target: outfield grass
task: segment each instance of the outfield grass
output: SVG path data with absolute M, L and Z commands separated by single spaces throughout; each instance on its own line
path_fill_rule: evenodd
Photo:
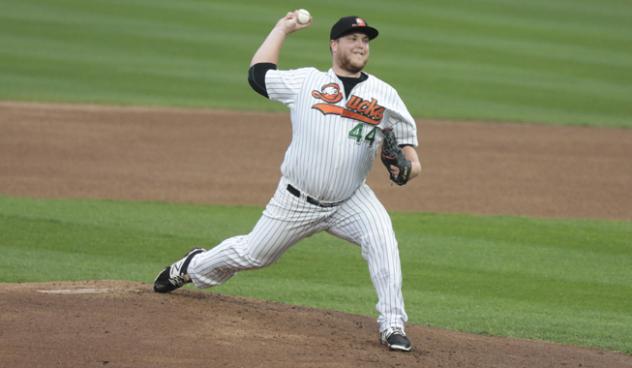
M 251 91 L 246 82 L 246 72 L 250 58 L 276 20 L 291 8 L 307 7 L 315 17 L 313 28 L 291 36 L 283 50 L 281 67 L 288 68 L 309 65 L 324 69 L 330 66 L 327 38 L 329 28 L 340 15 L 360 13 L 383 32 L 372 45 L 373 56 L 367 70 L 395 85 L 415 116 L 427 118 L 494 120 L 632 127 L 632 4 L 626 0 L 540 0 L 430 1 L 400 0 L 395 1 L 365 0 L 361 6 L 331 1 L 305 2 L 212 0 L 132 0 L 126 1 L 84 0 L 4 0 L 0 18 L 0 99 L 127 104 L 195 106 L 258 110 L 283 110 L 282 105 L 269 103 Z
M 411 322 L 483 334 L 504 335 L 598 347 L 632 353 L 632 222 L 574 220 L 554 220 L 479 216 L 393 213 L 392 217 L 399 239 L 405 279 L 404 292 Z M 247 233 L 259 217 L 261 208 L 86 200 L 43 200 L 0 197 L 0 282 L 28 282 L 60 280 L 112 279 L 135 280 L 150 283 L 157 271 L 195 245 L 212 246 L 229 236 Z M 375 316 L 375 298 L 366 267 L 357 248 L 326 234 L 319 234 L 300 243 L 289 251 L 277 264 L 265 269 L 240 273 L 232 281 L 212 291 Z

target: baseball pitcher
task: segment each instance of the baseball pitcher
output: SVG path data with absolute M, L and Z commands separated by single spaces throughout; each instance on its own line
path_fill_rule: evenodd
M 391 180 L 398 185 L 404 185 L 421 172 L 421 165 L 415 148 L 418 144 L 416 123 L 394 88 L 376 77 L 363 71 L 369 59 L 371 41 L 378 36 L 378 30 L 368 25 L 365 19 L 354 16 L 343 17 L 332 26 L 329 39 L 332 65 L 327 72 L 308 67 L 291 70 L 278 70 L 279 55 L 285 39 L 292 33 L 310 27 L 311 19 L 299 23 L 298 12 L 290 12 L 277 22 L 252 58 L 248 79 L 251 86 L 255 91 L 269 99 L 286 105 L 291 113 L 292 138 L 281 166 L 282 175 L 277 188 L 259 220 L 249 234 L 228 238 L 210 250 L 194 249 L 160 273 L 154 282 L 154 291 L 163 293 L 172 291 L 190 282 L 201 288 L 222 284 L 239 271 L 267 266 L 274 262 L 292 245 L 316 232 L 325 231 L 359 246 L 368 266 L 377 295 L 378 324 L 380 341 L 393 350 L 410 351 L 412 347 L 404 329 L 407 320 L 401 288 L 402 280 L 398 245 L 388 213 L 365 181 L 378 150 Z

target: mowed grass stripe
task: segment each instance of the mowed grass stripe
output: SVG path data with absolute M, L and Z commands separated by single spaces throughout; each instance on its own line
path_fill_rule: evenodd
M 509 33 L 519 30 L 530 31 L 535 27 L 545 29 L 557 35 L 578 35 L 582 37 L 598 36 L 599 38 L 624 40 L 629 38 L 629 27 L 628 20 L 632 12 L 630 5 L 613 0 L 597 3 L 590 1 L 581 6 L 582 2 L 574 1 L 536 1 L 524 2 L 513 0 L 491 0 L 474 2 L 465 0 L 452 1 L 448 4 L 439 0 L 420 2 L 411 0 L 388 3 L 382 3 L 380 10 L 384 12 L 413 14 L 423 20 L 433 20 L 440 25 L 448 22 L 450 26 L 464 25 L 468 27 L 476 27 L 492 29 L 497 28 Z
M 417 67 L 431 65 L 425 68 L 429 73 L 412 76 L 408 81 L 416 83 L 400 89 L 403 95 L 417 93 L 422 97 L 417 101 L 428 115 L 440 114 L 445 108 L 445 103 L 439 104 L 443 99 L 454 101 L 448 105 L 453 106 L 452 117 L 474 119 L 493 111 L 500 114 L 517 114 L 516 121 L 528 121 L 537 115 L 539 121 L 558 121 L 562 120 L 589 121 L 596 125 L 607 125 L 611 119 L 623 122 L 628 121 L 632 113 L 632 106 L 630 102 L 631 84 L 627 84 L 614 69 L 610 68 L 609 77 L 588 79 L 577 76 L 562 77 L 562 73 L 540 72 L 534 69 L 525 69 L 515 68 L 517 73 L 511 73 L 500 64 L 495 72 L 481 73 L 481 70 L 495 69 L 492 63 L 483 62 L 475 63 L 471 60 L 456 67 L 449 62 L 443 62 L 441 57 L 429 57 L 418 63 L 412 61 Z M 394 68 L 407 63 L 390 56 L 388 63 Z M 568 74 L 581 75 L 581 67 L 571 68 Z M 454 60 L 463 60 L 456 56 Z M 596 90 L 604 93 L 595 94 Z M 484 58 L 490 57 L 488 52 Z M 434 95 L 434 99 L 427 98 Z
M 587 112 L 573 109 L 576 100 L 569 100 L 564 91 L 558 91 L 557 96 L 565 96 L 555 101 L 549 94 L 543 95 L 539 92 L 544 88 L 539 87 L 531 88 L 520 87 L 510 90 L 502 89 L 507 83 L 496 84 L 489 82 L 484 84 L 489 88 L 481 91 L 480 86 L 461 80 L 446 80 L 441 77 L 424 79 L 418 84 L 426 87 L 420 98 L 420 103 L 425 109 L 425 113 L 429 115 L 439 115 L 451 106 L 454 108 L 450 118 L 465 119 L 478 119 L 492 111 L 499 114 L 521 114 L 512 121 L 532 122 L 528 117 L 539 116 L 541 121 L 561 121 L 569 119 L 575 121 L 577 125 L 610 126 L 610 119 L 614 114 L 607 118 L 597 111 L 597 107 L 602 111 L 607 110 L 608 106 L 622 107 L 615 102 L 604 98 L 591 99 L 587 96 L 583 98 L 584 102 L 591 105 L 591 111 Z M 617 115 L 620 121 L 625 121 L 629 115 L 622 113 Z M 458 107 L 450 98 L 460 100 Z M 406 89 L 403 93 L 410 92 Z M 571 104 L 571 110 L 567 109 Z
M 534 219 L 515 217 L 483 217 L 479 216 L 393 213 L 392 218 L 400 244 L 407 309 L 412 323 L 425 324 L 472 332 L 551 340 L 632 352 L 632 250 L 628 240 L 632 237 L 632 222 Z M 0 281 L 10 282 L 115 278 L 151 282 L 157 271 L 193 246 L 212 247 L 228 237 L 249 232 L 261 213 L 261 208 L 83 200 L 42 200 L 0 197 L 0 252 Z M 357 247 L 326 234 L 319 234 L 303 241 L 293 248 L 272 267 L 240 274 L 215 292 L 374 315 L 375 296 L 364 261 Z
M 414 115 L 422 117 L 455 118 L 621 126 L 629 126 L 632 106 L 632 50 L 623 46 L 632 42 L 632 26 L 625 21 L 632 11 L 620 1 L 610 0 L 598 4 L 557 1 L 551 3 L 510 1 L 450 2 L 381 1 L 367 0 L 363 15 L 380 28 L 382 36 L 372 45 L 373 54 L 368 70 L 396 86 Z M 251 92 L 246 82 L 246 72 L 251 56 L 276 20 L 287 11 L 287 4 L 281 1 L 259 2 L 251 1 L 177 2 L 138 0 L 126 2 L 37 0 L 28 2 L 11 0 L 0 16 L 0 48 L 2 52 L 0 84 L 10 86 L 0 91 L 0 98 L 135 104 L 152 104 L 219 107 L 255 110 L 285 110 L 280 104 L 272 104 Z M 289 38 L 283 50 L 281 68 L 311 65 L 327 70 L 330 63 L 326 37 L 330 26 L 339 15 L 357 12 L 356 6 L 323 2 L 309 5 L 315 20 L 313 28 Z
M 626 298 L 632 294 L 632 287 L 628 285 L 583 281 L 571 281 L 560 279 L 550 276 L 537 276 L 535 271 L 488 271 L 468 267 L 464 265 L 450 265 L 438 266 L 434 264 L 424 263 L 417 272 L 413 271 L 406 277 L 427 281 L 428 287 L 421 286 L 422 291 L 441 292 L 484 300 L 490 298 L 496 298 L 518 302 L 530 301 L 535 304 L 540 304 L 541 308 L 561 309 L 616 314 L 625 314 L 629 311 L 630 305 Z M 495 280 L 492 285 L 489 280 Z
M 632 53 L 622 48 L 617 49 L 597 50 L 593 47 L 554 42 L 534 39 L 522 40 L 512 36 L 503 35 L 499 32 L 488 35 L 465 35 L 456 31 L 447 32 L 443 31 L 427 32 L 420 34 L 413 33 L 405 27 L 399 27 L 398 33 L 404 34 L 397 39 L 403 44 L 407 43 L 411 44 L 420 43 L 427 47 L 437 48 L 444 46 L 450 51 L 467 59 L 468 55 L 487 61 L 493 62 L 495 59 L 499 63 L 506 58 L 513 62 L 508 65 L 531 65 L 532 61 L 537 66 L 544 66 L 551 62 L 555 66 L 561 63 L 568 65 L 570 63 L 578 67 L 609 67 L 614 68 L 614 72 L 629 70 L 632 59 Z M 421 52 L 425 49 L 416 49 L 412 52 Z M 621 76 L 625 78 L 631 78 L 626 75 Z
M 609 1 L 607 6 L 603 7 L 603 3 L 595 2 L 591 0 L 534 0 L 527 2 L 523 2 L 507 0 L 492 0 L 481 3 L 497 4 L 519 10 L 527 10 L 535 13 L 536 17 L 546 16 L 550 14 L 550 21 L 554 23 L 566 15 L 570 15 L 574 19 L 580 17 L 582 23 L 590 23 L 596 20 L 603 21 L 607 21 L 610 25 L 615 27 L 627 24 L 627 20 L 632 13 L 628 0 L 619 0 Z
M 424 233 L 426 242 L 441 244 L 451 241 L 455 244 L 454 248 L 436 248 L 432 245 L 427 246 L 429 254 L 420 261 L 430 263 L 435 267 L 453 267 L 457 265 L 472 273 L 481 272 L 512 273 L 519 269 L 522 275 L 566 282 L 608 284 L 626 287 L 630 287 L 630 280 L 625 268 L 630 266 L 630 260 L 620 259 L 627 254 L 606 254 L 597 252 L 592 249 L 570 252 L 564 247 L 543 247 L 539 244 L 530 244 L 520 245 L 516 242 L 485 240 L 476 240 L 469 237 L 464 237 L 450 240 L 443 236 L 435 237 Z M 527 268 L 521 259 L 516 259 L 513 249 L 518 246 L 526 257 L 534 262 Z M 595 263 L 593 259 L 599 259 L 611 267 L 605 271 L 599 263 Z M 460 243 L 467 243 L 468 247 L 464 249 L 455 246 Z M 451 252 L 455 249 L 459 249 L 458 253 Z M 583 272 L 575 272 L 580 267 Z M 572 245 L 578 244 L 568 240 Z M 573 250 L 580 248 L 574 245 Z M 402 241 L 411 241 L 404 238 Z
M 220 34 L 203 34 L 198 30 L 184 31 L 180 29 L 176 32 L 168 29 L 159 30 L 154 27 L 128 29 L 124 28 L 111 29 L 107 27 L 95 27 L 93 22 L 87 21 L 76 24 L 58 24 L 54 21 L 25 22 L 18 19 L 7 19 L 4 24 L 18 31 L 16 35 L 4 34 L 1 40 L 8 43 L 15 39 L 15 44 L 22 45 L 22 48 L 10 48 L 17 54 L 32 52 L 31 47 L 37 47 L 35 51 L 53 53 L 59 51 L 69 52 L 79 58 L 102 58 L 109 61 L 119 58 L 123 60 L 134 60 L 146 63 L 148 58 L 158 58 L 157 62 L 162 63 L 180 61 L 196 62 L 201 65 L 202 61 L 195 58 L 202 51 L 207 53 L 206 47 L 210 44 L 233 45 L 239 50 L 241 42 L 249 38 L 247 34 L 234 33 L 230 39 Z M 212 63 L 216 66 L 220 64 L 219 60 L 210 59 L 203 64 Z M 42 27 L 50 27 L 52 31 L 42 34 Z M 60 52 L 54 57 L 63 58 L 69 58 Z M 170 59 L 164 59 L 164 53 L 170 53 Z M 247 68 L 247 62 L 244 62 L 243 68 Z M 76 33 L 81 30 L 80 34 Z
M 84 62 L 61 60 L 54 60 L 44 57 L 40 59 L 32 57 L 29 61 L 21 64 L 19 68 L 21 76 L 16 74 L 17 78 L 7 78 L 7 84 L 31 85 L 32 89 L 44 86 L 65 86 L 64 93 L 57 94 L 51 89 L 50 95 L 57 99 L 71 101 L 75 99 L 87 102 L 96 100 L 103 102 L 109 101 L 109 96 L 116 94 L 133 99 L 141 100 L 148 104 L 156 103 L 152 97 L 155 90 L 161 88 L 168 88 L 174 95 L 174 100 L 180 102 L 184 105 L 200 102 L 200 96 L 196 93 L 196 88 L 204 88 L 209 81 L 183 71 L 176 71 L 172 73 L 159 73 L 153 70 L 146 71 L 128 66 L 124 66 L 108 79 L 101 79 L 102 67 L 106 63 L 95 60 Z M 50 75 L 56 73 L 74 73 L 75 79 L 59 82 Z M 226 94 L 225 98 L 238 97 L 238 94 L 232 95 Z M 142 83 L 138 83 L 139 76 L 147 80 Z M 182 85 L 184 79 L 188 80 L 188 84 Z M 120 92 L 120 86 L 125 87 L 124 92 Z M 89 85 L 85 83 L 86 79 L 92 81 Z M 35 93 L 35 91 L 23 91 L 27 93 Z M 224 83 L 231 83 L 226 80 L 224 75 Z M 78 65 L 83 67 L 77 70 Z M 40 67 L 45 63 L 46 67 Z M 0 96 L 4 95 L 0 90 Z M 219 83 L 214 79 L 214 83 Z
M 202 32 L 200 28 L 192 26 L 189 18 L 183 19 L 181 23 L 171 23 L 166 27 L 157 27 L 156 23 L 125 13 L 119 18 L 110 19 L 102 14 L 120 11 L 120 4 L 90 4 L 81 2 L 68 13 L 53 6 L 45 6 L 43 11 L 25 12 L 25 19 L 7 17 L 5 25 L 17 31 L 18 36 L 0 38 L 8 47 L 4 51 L 3 62 L 14 66 L 14 75 L 7 77 L 7 84 L 27 90 L 22 96 L 29 98 L 43 88 L 51 91 L 49 96 L 56 100 L 69 101 L 104 102 L 111 101 L 112 97 L 149 104 L 161 103 L 155 100 L 156 93 L 168 94 L 169 100 L 182 105 L 198 106 L 202 105 L 240 107 L 244 92 L 250 92 L 245 78 L 248 60 L 241 63 L 226 63 L 232 52 L 223 52 L 224 58 L 206 58 L 202 60 L 198 57 L 202 52 L 208 54 L 208 44 L 217 44 L 224 50 L 237 50 L 247 36 L 235 33 Z M 213 89 L 226 91 L 210 102 L 207 95 L 211 85 Z M 28 4 L 22 4 L 23 8 L 43 10 Z M 154 8 L 145 14 L 163 14 Z M 12 95 L 6 90 L 0 94 L 9 99 Z M 234 89 L 236 79 L 241 83 L 241 89 Z M 64 74 L 74 77 L 61 80 L 57 79 Z M 149 59 L 156 68 L 147 68 Z M 200 19 L 200 23 L 208 24 L 209 19 Z M 42 33 L 43 28 L 51 28 L 51 32 Z M 232 72 L 226 70 L 230 64 L 234 68 Z M 222 68 L 222 73 L 214 72 Z M 152 9 L 151 4 L 144 5 Z
M 630 101 L 632 70 L 632 51 L 621 46 L 620 38 L 610 40 L 619 47 L 614 48 L 601 41 L 609 36 L 601 26 L 597 33 L 583 34 L 586 29 L 585 22 L 576 22 L 564 38 L 550 30 L 550 25 L 564 26 L 567 16 L 557 19 L 558 14 L 546 14 L 528 5 L 505 2 L 475 2 L 449 7 L 435 3 L 390 3 L 382 9 L 394 14 L 405 8 L 412 12 L 418 9 L 419 20 L 426 28 L 419 33 L 416 24 L 403 22 L 389 27 L 389 31 L 397 34 L 398 47 L 410 46 L 411 57 L 404 60 L 391 53 L 386 62 L 389 66 L 420 66 L 433 72 L 414 75 L 410 79 L 429 90 L 420 101 L 431 115 L 446 106 L 435 107 L 440 99 L 451 97 L 459 101 L 460 108 L 454 110 L 459 118 L 470 118 L 488 111 L 520 112 L 522 116 L 548 116 L 554 120 L 565 115 L 572 119 L 591 119 L 595 122 L 604 122 L 603 117 L 619 109 L 618 120 L 627 121 L 632 114 Z M 591 80 L 586 78 L 587 72 L 599 68 L 601 72 Z M 590 106 L 592 111 L 587 114 L 582 106 Z M 456 71 L 450 67 L 457 63 L 460 68 Z M 588 38 L 596 42 L 585 43 Z M 443 53 L 433 54 L 434 49 Z M 595 90 L 607 93 L 595 94 Z M 582 16 L 590 16 L 588 11 Z M 625 39 L 630 40 L 629 32 Z

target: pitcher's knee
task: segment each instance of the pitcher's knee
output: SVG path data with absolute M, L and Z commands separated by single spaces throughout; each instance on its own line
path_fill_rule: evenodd
M 383 235 L 378 235 L 376 236 L 368 237 L 364 238 L 361 245 L 362 251 L 362 256 L 367 260 L 375 258 L 383 258 L 391 256 L 399 256 L 399 252 L 398 245 L 397 241 L 394 236 L 391 237 Z
M 376 270 L 373 276 L 376 280 L 379 280 L 388 284 L 400 284 L 402 279 L 401 273 L 399 269 L 383 268 L 379 268 L 381 269 Z
M 253 269 L 262 268 L 267 266 L 273 263 L 277 258 L 256 254 L 248 253 L 243 256 L 248 262 L 249 269 Z

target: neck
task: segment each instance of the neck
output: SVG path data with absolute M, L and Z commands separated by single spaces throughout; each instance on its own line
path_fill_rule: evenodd
M 336 75 L 340 76 L 345 77 L 359 78 L 361 75 L 361 71 L 359 71 L 355 73 L 352 72 L 342 68 L 337 65 L 333 65 L 332 68 Z

